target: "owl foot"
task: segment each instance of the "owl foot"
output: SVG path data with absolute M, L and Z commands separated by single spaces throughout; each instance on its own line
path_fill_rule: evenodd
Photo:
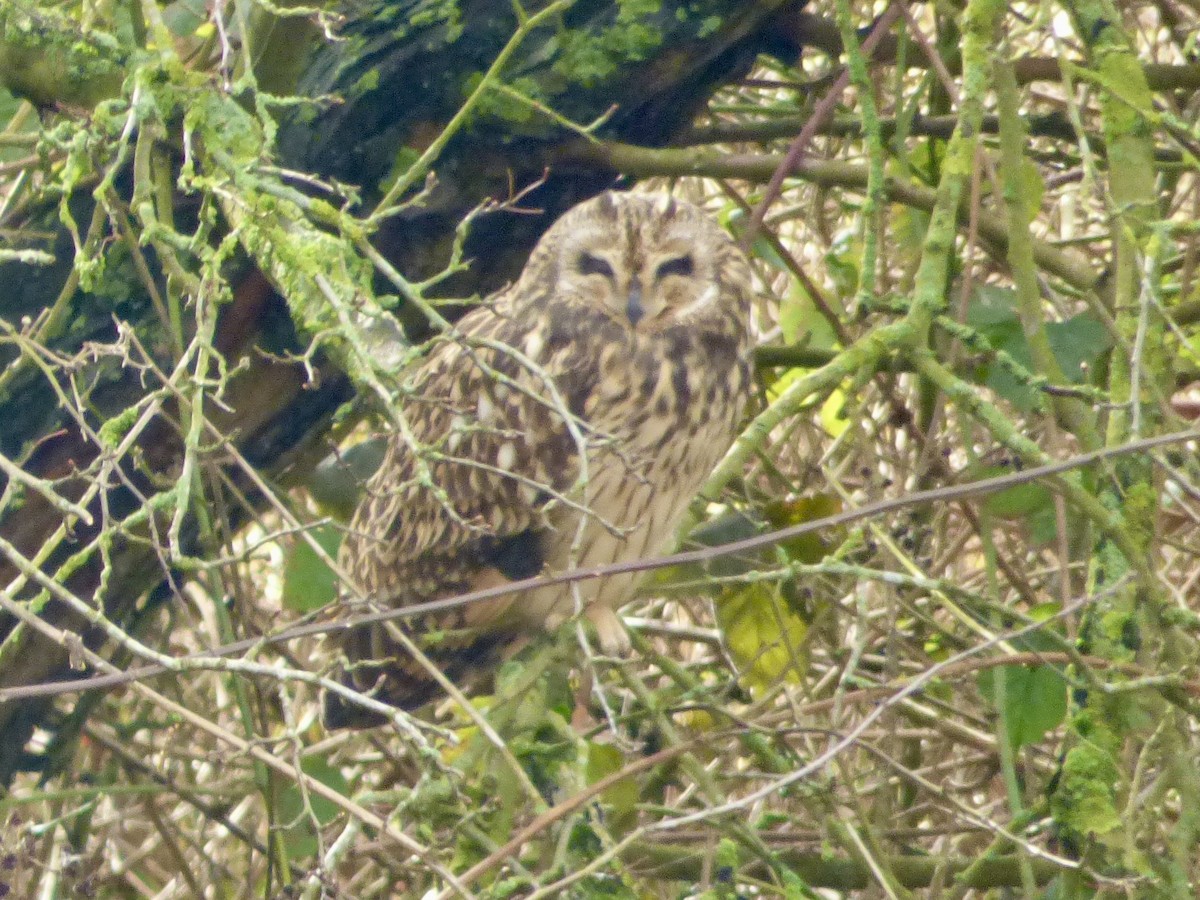
M 613 608 L 603 605 L 593 605 L 586 610 L 585 616 L 594 626 L 600 649 L 604 655 L 615 656 L 628 656 L 632 648 L 630 637 L 622 620 Z

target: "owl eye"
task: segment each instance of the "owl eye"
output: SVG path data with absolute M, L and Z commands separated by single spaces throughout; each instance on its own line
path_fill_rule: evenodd
M 660 264 L 656 271 L 656 278 L 660 279 L 672 274 L 683 276 L 690 276 L 694 270 L 694 262 L 692 256 L 689 254 L 667 260 Z
M 580 273 L 584 275 L 601 275 L 612 280 L 614 273 L 612 267 L 606 260 L 586 252 L 581 253 L 577 262 L 577 268 Z

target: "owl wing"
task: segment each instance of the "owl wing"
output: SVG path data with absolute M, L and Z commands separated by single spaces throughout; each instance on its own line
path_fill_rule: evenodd
M 390 436 L 384 458 L 351 525 L 341 552 L 341 564 L 376 611 L 445 598 L 534 576 L 543 568 L 547 535 L 578 476 L 584 425 L 579 420 L 594 389 L 596 367 L 581 356 L 576 334 L 565 335 L 553 316 L 537 314 L 538 304 L 516 307 L 502 298 L 492 306 L 473 311 L 459 323 L 457 339 L 445 339 L 420 366 L 403 406 L 404 419 Z M 490 667 L 515 634 L 505 619 L 515 595 L 506 595 L 484 602 L 357 629 L 343 635 L 345 682 L 393 705 L 415 709 L 438 691 L 430 675 L 400 644 L 397 630 L 414 638 L 453 682 L 466 678 L 471 671 Z M 330 726 L 374 724 L 374 718 L 329 696 L 325 719 Z

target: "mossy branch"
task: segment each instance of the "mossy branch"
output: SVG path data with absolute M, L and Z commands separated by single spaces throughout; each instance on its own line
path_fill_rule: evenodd
M 111 37 L 99 32 L 87 31 L 50 8 L 38 9 L 12 4 L 0 5 L 0 83 L 13 94 L 30 100 L 34 105 L 45 108 L 61 105 L 90 109 L 102 100 L 117 95 L 125 76 L 126 54 Z
M 554 152 L 548 163 L 611 169 L 635 178 L 697 176 L 766 183 L 783 162 L 783 156 L 771 154 L 729 154 L 710 149 L 648 148 L 608 141 L 575 143 Z M 1073 290 L 1083 293 L 1096 289 L 1100 282 L 1100 273 L 1081 256 L 1052 246 L 1043 241 L 1033 240 L 1033 254 L 1039 268 L 1065 281 Z M 807 157 L 796 164 L 789 176 L 824 187 L 866 191 L 869 179 L 869 168 L 851 163 Z M 936 190 L 891 175 L 884 179 L 883 192 L 888 201 L 931 212 L 937 201 Z M 978 231 L 987 243 L 1001 253 L 1007 248 L 1008 227 L 1002 218 L 986 210 L 976 212 Z M 967 202 L 960 200 L 956 213 L 959 223 L 965 223 L 968 215 Z
M 1027 135 L 1018 108 L 1017 83 L 1010 64 L 998 62 L 995 67 L 997 96 L 1000 112 L 1000 174 L 1009 227 L 1007 257 L 1014 284 L 1018 309 L 1035 370 L 1045 376 L 1052 385 L 1067 386 L 1068 382 L 1051 347 L 1044 320 L 1044 306 L 1038 276 L 1030 225 L 1036 212 L 1031 197 L 1038 196 L 1030 190 L 1023 152 Z M 1051 396 L 1050 403 L 1059 419 L 1067 429 L 1078 437 L 1084 449 L 1093 450 L 1101 445 L 1094 412 L 1079 399 L 1058 394 Z
M 1022 856 L 1003 855 L 987 859 L 968 857 L 921 857 L 909 855 L 895 855 L 886 857 L 886 865 L 902 887 L 913 889 L 929 887 L 937 877 L 967 875 L 959 882 L 962 888 L 982 890 L 1021 886 L 1020 865 L 1024 859 L 1032 866 L 1038 884 L 1046 884 L 1062 870 L 1050 861 Z M 780 862 L 799 876 L 811 887 L 845 891 L 866 890 L 874 883 L 871 868 L 863 862 L 785 847 L 774 850 Z M 693 846 L 643 841 L 635 844 L 621 855 L 633 870 L 653 871 L 655 877 L 686 881 L 700 880 L 707 861 Z M 767 874 L 762 866 L 751 864 L 743 873 L 750 876 Z

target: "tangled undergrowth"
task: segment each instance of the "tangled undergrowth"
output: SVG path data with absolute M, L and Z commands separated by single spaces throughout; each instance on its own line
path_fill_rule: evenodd
M 0 302 L 2 628 L 0 730 L 7 787 L 0 797 L 0 897 L 1193 897 L 1199 882 L 1198 496 L 1192 384 L 1197 372 L 1197 13 L 1190 3 L 877 5 L 873 16 L 831 0 L 756 18 L 727 4 L 515 4 L 503 36 L 482 28 L 453 3 L 342 4 L 338 14 L 252 3 L 0 4 L 8 101 L 0 113 L 0 263 L 11 294 Z M 322 634 L 340 625 L 335 552 L 380 429 L 394 426 L 399 373 L 458 300 L 520 268 L 522 248 L 470 242 L 506 215 L 529 222 L 548 191 L 592 192 L 612 174 L 704 204 L 747 248 L 755 269 L 758 403 L 738 442 L 694 503 L 683 556 L 661 562 L 626 614 L 636 645 L 628 658 L 587 657 L 571 628 L 532 643 L 497 672 L 494 691 L 364 733 L 325 731 L 320 693 L 334 658 Z M 319 45 L 382 54 L 366 9 L 406 20 L 395 44 L 440 36 L 430 54 L 475 73 L 415 126 L 400 109 L 363 128 L 361 159 L 387 160 L 369 184 L 316 165 L 299 172 L 283 150 L 339 102 L 302 103 L 242 56 L 268 28 L 308 27 Z M 665 145 L 631 142 L 633 100 L 617 66 L 563 87 L 569 60 L 599 59 L 580 34 L 611 28 L 598 48 L 657 72 L 751 26 L 766 34 L 753 68 L 716 90 Z M 504 194 L 482 191 L 483 147 L 537 135 L 537 176 Z M 775 29 L 804 30 L 808 50 L 781 61 Z M 695 15 L 708 10 L 684 42 L 651 30 Z M 29 54 L 66 62 L 33 88 Z M 387 68 L 382 64 L 341 91 L 368 97 Z

